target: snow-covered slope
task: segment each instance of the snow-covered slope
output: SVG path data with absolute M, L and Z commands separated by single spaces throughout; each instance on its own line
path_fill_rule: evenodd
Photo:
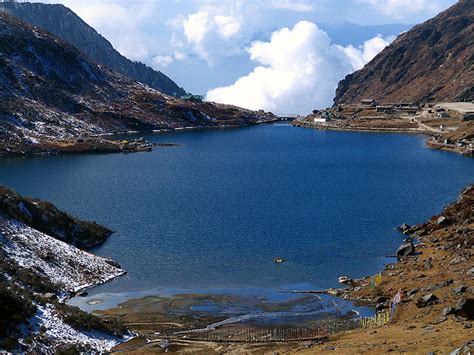
M 120 337 L 106 334 L 99 331 L 81 331 L 76 329 L 65 323 L 55 306 L 51 304 L 46 304 L 45 306 L 37 305 L 37 312 L 31 321 L 31 325 L 37 333 L 41 328 L 45 329 L 44 337 L 40 338 L 36 337 L 35 346 L 31 351 L 39 351 L 43 353 L 51 352 L 71 345 L 81 344 L 82 347 L 93 349 L 98 352 L 102 353 L 110 351 L 116 345 L 128 339 L 128 337 Z
M 11 350 L 38 353 L 56 353 L 58 349 L 66 350 L 107 352 L 118 343 L 125 340 L 126 328 L 118 322 L 103 322 L 98 318 L 77 308 L 64 304 L 64 300 L 76 292 L 108 281 L 126 273 L 115 261 L 94 255 L 75 246 L 85 248 L 102 242 L 112 233 L 108 229 L 93 222 L 83 221 L 59 210 L 53 205 L 44 201 L 21 196 L 5 187 L 0 187 L 0 354 L 4 350 Z
M 19 221 L 0 216 L 0 246 L 6 252 L 7 258 L 12 259 L 20 267 L 28 269 L 40 276 L 45 277 L 62 291 L 73 292 L 102 283 L 117 277 L 125 273 L 123 269 L 119 268 L 115 262 L 92 254 L 65 243 L 32 228 Z

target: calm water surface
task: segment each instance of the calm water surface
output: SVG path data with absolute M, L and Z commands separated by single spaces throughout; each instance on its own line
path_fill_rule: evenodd
M 325 288 L 337 285 L 337 276 L 344 275 L 358 277 L 374 273 L 380 269 L 403 239 L 393 228 L 404 222 L 418 223 L 438 212 L 474 180 L 474 160 L 454 154 L 424 149 L 422 136 L 321 131 L 297 128 L 282 123 L 241 129 L 167 133 L 145 137 L 151 141 L 179 143 L 180 147 L 158 148 L 151 153 L 108 155 L 86 155 L 12 159 L 0 161 L 0 182 L 22 193 L 51 201 L 59 207 L 81 218 L 92 219 L 116 231 L 106 243 L 92 251 L 98 254 L 116 259 L 128 272 L 127 276 L 94 289 L 92 293 L 146 292 L 157 288 L 196 289 L 238 289 Z M 286 263 L 277 265 L 272 261 L 277 255 L 287 259 Z

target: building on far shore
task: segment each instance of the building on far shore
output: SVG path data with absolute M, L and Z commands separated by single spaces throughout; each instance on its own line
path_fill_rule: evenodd
M 329 122 L 333 117 L 334 119 L 334 114 L 328 111 L 323 111 L 320 116 L 318 116 L 314 117 L 313 122 L 318 123 L 324 123 Z
M 472 111 L 468 111 L 463 114 L 463 121 L 473 121 L 474 119 L 474 112 Z
M 204 98 L 202 95 L 198 95 L 188 94 L 180 97 L 181 100 L 193 102 L 202 102 Z
M 361 102 L 362 105 L 367 106 L 375 107 L 379 104 L 376 100 L 372 99 L 362 99 Z
M 375 107 L 377 112 L 387 113 L 391 113 L 395 111 L 395 107 L 392 105 L 379 105 Z
M 319 117 L 315 117 L 313 120 L 313 122 L 318 123 L 325 123 L 329 121 L 327 118 Z

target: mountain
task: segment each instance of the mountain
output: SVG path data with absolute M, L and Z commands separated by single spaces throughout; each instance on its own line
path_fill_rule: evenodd
M 416 102 L 465 100 L 473 97 L 474 73 L 474 54 L 473 50 L 474 30 L 474 2 L 470 0 L 462 0 L 434 18 L 414 27 L 409 31 L 400 35 L 397 39 L 360 70 L 347 76 L 339 83 L 334 101 L 335 105 L 356 103 L 365 98 L 371 98 L 386 102 L 412 101 Z
M 45 145 L 90 136 L 128 131 L 145 131 L 193 127 L 241 126 L 274 119 L 273 115 L 241 109 L 236 107 L 205 102 L 183 101 L 167 95 L 92 61 L 75 47 L 61 40 L 50 33 L 21 21 L 14 17 L 0 12 L 0 155 L 23 154 L 45 151 Z
M 0 11 L 4 11 L 26 22 L 50 32 L 61 38 L 79 49 L 97 63 L 108 67 L 131 78 L 143 83 L 168 95 L 179 96 L 186 94 L 185 90 L 178 85 L 160 71 L 156 71 L 142 63 L 129 60 L 114 49 L 110 42 L 103 37 L 95 30 L 86 23 L 71 10 L 63 5 L 59 4 L 25 3 L 11 3 L 0 3 Z

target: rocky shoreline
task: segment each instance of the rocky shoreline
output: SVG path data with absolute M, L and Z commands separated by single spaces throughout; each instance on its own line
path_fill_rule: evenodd
M 428 136 L 425 142 L 427 148 L 453 152 L 467 156 L 474 156 L 474 122 L 464 119 L 465 111 L 472 105 L 468 103 L 458 102 L 456 103 L 446 103 L 423 105 L 401 106 L 407 104 L 401 103 L 397 105 L 393 104 L 387 106 L 376 106 L 363 104 L 353 105 L 344 105 L 320 111 L 316 110 L 306 117 L 297 119 L 292 122 L 293 126 L 325 130 L 383 133 L 423 134 Z M 387 112 L 379 112 L 379 107 L 389 110 Z
M 474 318 L 474 265 L 472 261 L 474 254 L 474 184 L 464 190 L 457 200 L 426 222 L 415 226 L 402 225 L 400 229 L 403 234 L 418 241 L 414 251 L 403 257 L 396 263 L 388 264 L 380 274 L 359 279 L 347 279 L 348 287 L 322 290 L 309 290 L 301 292 L 314 293 L 324 293 L 354 301 L 358 304 L 374 306 L 378 312 L 391 307 L 395 294 L 400 293 L 400 302 L 396 305 L 391 321 L 384 326 L 374 329 L 352 331 L 329 339 L 330 346 L 342 352 L 373 353 L 383 353 L 392 351 L 416 353 L 433 351 L 447 354 L 456 348 L 461 349 L 456 354 L 467 354 L 474 349 L 474 339 L 472 331 L 472 322 Z M 324 350 L 322 346 L 315 346 L 314 350 Z

